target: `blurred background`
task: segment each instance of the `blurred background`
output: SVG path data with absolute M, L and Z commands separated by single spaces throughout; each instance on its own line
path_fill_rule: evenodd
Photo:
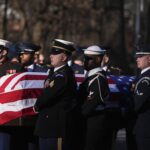
M 149 43 L 150 39 L 150 0 L 0 0 L 0 38 L 12 41 L 12 42 L 23 41 L 28 41 L 36 43 L 41 45 L 42 47 L 41 51 L 46 55 L 48 54 L 50 43 L 52 39 L 57 38 L 61 38 L 65 40 L 73 41 L 80 48 L 95 44 L 108 48 L 110 52 L 110 56 L 112 65 L 117 66 L 124 70 L 126 74 L 136 74 L 136 68 L 134 56 L 135 50 L 136 45 L 141 44 L 145 44 Z

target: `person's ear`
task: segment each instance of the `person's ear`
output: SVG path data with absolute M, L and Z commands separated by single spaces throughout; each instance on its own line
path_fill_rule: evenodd
M 8 50 L 3 50 L 2 53 L 3 56 L 6 56 L 8 52 L 6 51 Z
M 148 61 L 150 65 L 150 56 L 149 54 Z
M 66 54 L 63 54 L 62 57 L 62 61 L 67 61 L 68 58 Z
M 109 62 L 109 58 L 106 54 L 104 57 L 105 61 L 105 63 L 108 63 Z

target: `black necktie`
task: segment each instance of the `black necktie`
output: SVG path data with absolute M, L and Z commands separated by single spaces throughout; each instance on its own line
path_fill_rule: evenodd
M 48 77 L 49 79 L 53 76 L 54 72 L 54 68 L 52 67 L 51 66 Z

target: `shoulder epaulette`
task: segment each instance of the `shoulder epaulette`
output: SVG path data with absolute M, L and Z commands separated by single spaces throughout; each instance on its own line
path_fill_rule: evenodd
M 64 77 L 64 75 L 59 73 L 60 74 L 55 74 L 55 77 Z
M 143 77 L 140 79 L 139 80 L 136 84 L 135 89 L 136 90 L 139 84 L 142 83 L 146 83 L 148 87 L 150 84 L 150 77 Z

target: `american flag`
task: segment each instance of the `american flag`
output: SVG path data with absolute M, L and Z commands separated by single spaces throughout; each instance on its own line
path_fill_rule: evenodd
M 34 105 L 37 99 L 37 98 L 41 93 L 43 89 L 44 81 L 46 79 L 47 75 L 46 73 L 39 73 L 27 72 L 25 73 L 18 73 L 10 75 L 7 75 L 0 78 L 0 123 L 1 125 L 6 123 L 10 121 L 25 115 L 34 115 L 33 109 L 33 105 Z M 108 76 L 109 87 L 112 94 L 112 98 L 116 93 L 116 95 L 129 92 L 129 87 L 131 83 L 135 80 L 135 77 L 123 76 Z M 84 75 L 76 74 L 76 78 L 78 85 L 84 80 Z M 117 99 L 116 98 L 115 96 L 112 100 L 113 100 Z
M 48 74 L 42 73 L 31 73 L 27 72 L 29 73 L 20 73 L 9 75 L 4 76 L 1 78 L 0 79 L 0 124 L 3 124 L 7 122 L 22 116 L 25 115 L 29 115 L 34 114 L 32 108 L 32 107 L 35 103 L 38 96 L 41 94 L 43 87 L 44 80 L 46 79 L 47 75 Z
M 108 101 L 106 107 L 111 108 L 119 108 L 125 110 L 129 108 L 132 102 L 131 103 L 130 99 L 131 101 L 130 96 L 133 94 L 131 88 L 132 88 L 132 84 L 135 82 L 136 78 L 135 76 L 120 76 L 111 75 L 107 76 L 110 92 L 110 101 Z

